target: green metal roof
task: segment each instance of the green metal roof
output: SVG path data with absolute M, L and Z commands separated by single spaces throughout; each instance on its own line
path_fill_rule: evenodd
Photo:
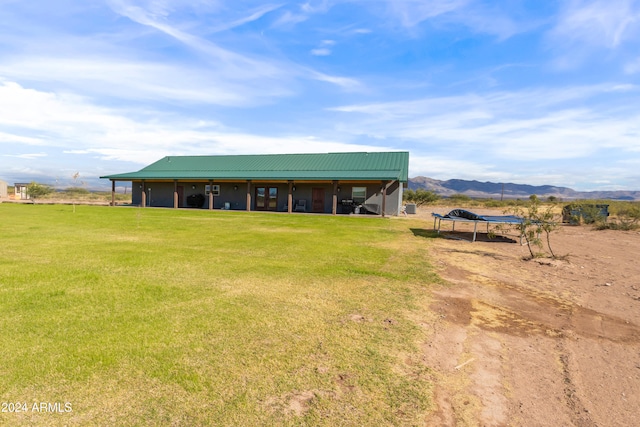
M 115 180 L 170 179 L 236 179 L 267 180 L 396 180 L 408 182 L 408 172 L 409 152 L 355 152 L 353 153 L 249 155 L 199 156 L 168 156 L 136 172 L 108 175 L 100 178 Z

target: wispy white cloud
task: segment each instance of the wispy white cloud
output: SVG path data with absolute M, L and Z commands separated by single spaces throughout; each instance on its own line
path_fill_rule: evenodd
M 192 49 L 203 54 L 210 67 L 220 78 L 232 83 L 251 81 L 256 81 L 255 86 L 281 88 L 281 93 L 285 92 L 284 88 L 290 86 L 291 81 L 297 78 L 309 78 L 316 79 L 320 75 L 324 76 L 327 74 L 311 72 L 310 74 L 305 72 L 306 68 L 293 63 L 244 55 L 222 48 L 211 41 L 184 31 L 177 26 L 169 24 L 166 19 L 161 20 L 156 19 L 155 15 L 139 7 L 131 7 L 122 0 L 110 0 L 110 4 L 116 12 L 142 25 L 153 28 L 177 40 Z M 318 79 L 344 87 L 343 78 L 329 76 Z M 234 86 L 231 92 L 240 90 L 239 86 Z M 286 20 L 297 20 L 292 15 Z M 252 93 L 260 92 L 254 87 Z
M 320 47 L 311 50 L 311 54 L 317 56 L 328 56 L 332 54 L 332 51 L 330 47 L 336 44 L 337 43 L 333 40 L 324 40 L 320 43 Z
M 386 0 L 388 7 L 389 16 L 393 17 L 402 27 L 412 31 L 424 23 L 429 22 L 437 26 L 463 26 L 476 33 L 495 35 L 502 39 L 506 39 L 516 34 L 528 31 L 542 24 L 538 19 L 524 20 L 511 13 L 503 5 L 477 0 Z
M 624 70 L 626 74 L 635 74 L 640 73 L 640 58 L 637 59 L 628 63 L 624 66 Z
M 317 48 L 311 50 L 311 54 L 315 56 L 327 56 L 331 55 L 332 51 L 330 49 L 326 48 Z
M 600 85 L 588 87 L 577 87 L 560 90 L 546 89 L 421 99 L 405 102 L 354 105 L 339 107 L 334 110 L 349 113 L 351 118 L 340 125 L 341 130 L 358 135 L 366 135 L 374 138 L 413 141 L 413 145 L 425 149 L 436 147 L 455 146 L 459 150 L 482 153 L 496 159 L 523 161 L 581 158 L 588 156 L 602 149 L 614 149 L 630 152 L 640 152 L 640 116 L 631 97 L 625 102 L 612 105 L 606 101 L 591 107 L 582 105 L 588 100 L 606 95 L 619 90 L 616 85 Z M 633 86 L 623 90 L 638 92 Z
M 170 23 L 165 19 L 157 19 L 154 12 L 135 6 L 131 6 L 122 0 L 109 0 L 113 10 L 139 24 L 153 28 L 175 39 L 189 47 L 208 56 L 211 62 L 222 61 L 226 68 L 227 76 L 247 76 L 247 69 L 259 75 L 268 76 L 283 75 L 282 70 L 267 61 L 263 61 L 241 55 L 221 47 L 210 41 L 189 33 Z
M 33 137 L 29 137 L 15 133 L 4 132 L 0 132 L 0 144 L 6 143 L 9 144 L 17 144 L 34 146 L 35 145 L 45 145 L 45 142 L 41 138 Z
M 36 140 L 69 155 L 92 156 L 102 160 L 114 160 L 146 164 L 166 155 L 229 154 L 346 151 L 370 150 L 377 151 L 385 148 L 359 145 L 304 135 L 267 136 L 228 129 L 215 122 L 206 122 L 181 116 L 176 117 L 156 111 L 132 115 L 132 111 L 107 108 L 94 105 L 89 100 L 75 96 L 58 95 L 25 88 L 10 82 L 5 82 L 0 88 L 0 127 L 20 128 L 22 134 L 36 134 L 41 136 Z M 3 138 L 7 144 L 14 142 L 11 134 L 3 133 Z M 29 158 L 36 158 L 41 154 L 31 154 Z M 26 158 L 24 154 L 15 154 L 16 157 Z
M 244 105 L 264 102 L 275 97 L 289 96 L 293 93 L 281 83 L 273 82 L 272 86 L 264 84 L 268 79 L 248 75 L 247 69 L 243 73 L 249 81 L 243 81 L 241 74 L 232 78 L 211 72 L 211 70 L 199 65 L 166 64 L 112 57 L 107 60 L 103 57 L 78 57 L 71 59 L 44 56 L 32 57 L 18 56 L 8 58 L 0 64 L 0 75 L 17 80 L 53 83 L 59 86 L 72 88 L 81 93 L 135 100 L 144 100 L 175 101 L 224 105 Z
M 45 157 L 49 156 L 45 153 L 23 153 L 25 154 L 20 154 L 14 155 L 6 154 L 3 156 L 7 157 L 11 157 L 23 159 L 32 159 Z
M 619 0 L 614 3 L 604 0 L 571 0 L 565 3 L 557 19 L 556 25 L 547 35 L 547 42 L 550 50 L 556 54 L 554 65 L 561 69 L 572 69 L 579 68 L 585 61 L 596 59 L 601 60 L 603 52 L 613 55 L 623 53 L 628 49 L 637 54 L 638 45 L 637 41 L 640 36 L 640 0 Z M 627 65 L 625 71 L 629 72 L 629 66 L 633 71 L 633 65 Z
M 389 8 L 393 14 L 399 19 L 403 26 L 410 27 L 416 26 L 426 20 L 457 11 L 470 5 L 471 0 L 424 0 L 420 1 L 410 0 L 389 0 Z
M 322 73 L 312 70 L 308 71 L 312 77 L 317 80 L 327 82 L 341 87 L 346 90 L 353 91 L 361 90 L 363 86 L 359 81 L 348 77 L 333 76 Z
M 551 34 L 554 43 L 568 45 L 585 44 L 613 49 L 619 46 L 627 40 L 631 40 L 637 35 L 640 28 L 640 3 L 636 0 L 617 0 L 614 5 L 610 1 L 602 0 L 571 0 L 566 3 Z
M 274 4 L 272 5 L 268 4 L 260 6 L 254 11 L 247 15 L 232 21 L 222 24 L 214 26 L 210 31 L 215 33 L 218 32 L 227 31 L 257 20 L 258 20 L 267 14 L 281 8 L 283 4 Z
M 288 27 L 304 22 L 310 18 L 307 14 L 298 13 L 294 13 L 290 11 L 284 11 L 282 14 L 271 26 L 275 28 Z

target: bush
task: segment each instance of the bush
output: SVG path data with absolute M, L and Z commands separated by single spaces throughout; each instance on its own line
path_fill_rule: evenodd
M 39 198 L 43 197 L 53 192 L 53 189 L 49 185 L 36 183 L 37 182 L 31 182 L 27 187 L 27 195 L 34 201 Z
M 568 222 L 572 224 L 600 224 L 605 223 L 609 214 L 607 204 L 602 204 L 582 203 L 574 202 L 565 206 L 562 211 L 563 222 Z
M 503 208 L 510 205 L 508 201 L 491 199 L 488 199 L 483 202 L 485 208 Z
M 428 191 L 423 189 L 417 189 L 416 191 L 408 190 L 404 192 L 403 199 L 408 202 L 414 203 L 419 206 L 435 202 L 441 197 L 432 191 Z
M 541 236 L 544 236 L 544 241 L 552 258 L 558 258 L 552 249 L 550 235 L 558 226 L 554 212 L 555 205 L 551 204 L 543 207 L 539 198 L 535 195 L 530 195 L 528 206 L 517 206 L 510 209 L 512 213 L 523 218 L 523 222 L 517 225 L 516 227 L 525 239 L 532 259 L 538 256 L 546 256 L 546 253 L 534 253 L 532 245 L 544 250 L 543 240 Z
M 620 209 L 617 213 L 616 219 L 608 222 L 603 221 L 596 223 L 596 229 L 601 230 L 605 229 L 622 230 L 627 230 L 625 231 L 640 229 L 640 207 L 632 205 L 627 208 Z

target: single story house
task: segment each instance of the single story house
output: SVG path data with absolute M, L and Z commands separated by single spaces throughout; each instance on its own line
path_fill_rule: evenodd
M 112 205 L 115 205 L 115 185 L 119 180 L 132 182 L 132 201 L 134 205 L 177 208 L 188 207 L 241 210 L 332 213 L 373 213 L 381 215 L 397 215 L 401 212 L 403 188 L 407 187 L 409 152 L 353 152 L 348 153 L 251 155 L 191 156 L 167 156 L 136 172 L 109 175 L 100 177 L 112 181 Z

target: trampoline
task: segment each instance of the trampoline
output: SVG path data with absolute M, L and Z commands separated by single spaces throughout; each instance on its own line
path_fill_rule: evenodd
M 474 224 L 472 243 L 476 241 L 477 233 L 477 227 L 479 223 L 487 225 L 487 233 L 489 233 L 489 225 L 503 224 L 518 225 L 523 223 L 524 218 L 512 215 L 501 216 L 483 215 L 479 215 L 472 212 L 460 209 L 455 209 L 444 215 L 433 213 L 431 214 L 434 218 L 434 229 L 440 235 L 441 221 L 452 221 L 452 231 L 455 231 L 455 222 L 470 223 Z M 520 237 L 520 242 L 522 245 L 522 234 Z

